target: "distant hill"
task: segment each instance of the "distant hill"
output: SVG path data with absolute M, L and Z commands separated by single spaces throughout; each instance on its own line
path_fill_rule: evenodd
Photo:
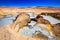
M 17 7 L 7 7 L 3 6 L 5 7 L 1 6 L 0 9 L 0 16 L 9 15 L 9 14 L 12 15 L 22 12 L 34 12 L 34 14 L 39 14 L 43 12 L 52 13 L 60 13 L 60 8 L 54 7 L 48 7 L 44 6 L 46 7 L 42 6 L 34 6 L 25 8 Z

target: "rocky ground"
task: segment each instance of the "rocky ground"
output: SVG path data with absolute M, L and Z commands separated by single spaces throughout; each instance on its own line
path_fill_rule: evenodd
M 0 25 L 2 26 L 0 27 L 0 40 L 43 40 L 43 39 L 34 38 L 24 35 L 18 33 L 18 32 L 15 32 L 11 27 L 12 25 L 9 24 L 13 23 L 13 20 L 15 20 L 15 18 L 17 16 L 13 17 L 14 14 L 18 14 L 22 12 L 32 12 L 32 14 L 37 15 L 42 13 L 48 13 L 48 15 L 49 15 L 49 13 L 53 13 L 54 14 L 55 13 L 59 14 L 58 16 L 59 17 L 60 14 L 60 8 L 55 8 L 55 7 L 40 7 L 38 6 L 38 7 L 28 7 L 28 8 L 20 8 L 20 7 L 0 7 L 0 17 L 2 17 L 0 18 Z M 49 20 L 52 24 L 60 23 L 60 20 L 57 20 L 56 19 L 49 16 L 44 16 L 45 17 L 45 19 Z M 10 15 L 10 16 L 7 16 L 7 15 Z M 4 27 L 3 25 L 5 25 Z M 11 17 L 10 16 L 11 16 Z M 52 20 L 53 19 L 53 20 Z M 54 20 L 55 20 L 55 21 Z M 8 24 L 8 25 L 7 24 Z M 44 36 L 45 37 L 45 36 Z M 46 37 L 47 38 L 47 37 Z

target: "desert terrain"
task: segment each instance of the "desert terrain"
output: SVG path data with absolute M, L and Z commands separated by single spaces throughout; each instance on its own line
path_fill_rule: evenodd
M 60 23 L 60 8 L 57 8 L 57 7 L 43 7 L 43 6 L 36 6 L 36 7 L 27 7 L 27 8 L 20 8 L 20 7 L 4 7 L 4 6 L 2 6 L 0 7 L 0 22 L 2 26 L 0 26 L 0 40 L 43 40 L 43 39 L 39 39 L 34 37 L 33 38 L 25 35 L 23 35 L 18 32 L 16 32 L 18 30 L 18 27 L 16 27 L 17 30 L 11 28 L 11 27 L 15 27 L 13 21 L 11 20 L 11 18 L 14 20 L 18 18 L 15 18 L 13 16 L 18 14 L 19 15 L 20 13 L 26 13 L 30 15 L 30 18 L 32 19 L 32 18 L 35 18 L 36 15 L 46 15 L 42 17 L 48 17 L 44 19 L 46 19 L 49 20 L 52 24 Z M 25 18 L 24 17 L 20 17 L 20 19 L 18 19 L 18 23 L 21 18 L 23 18 L 22 23 L 18 25 L 20 25 L 25 22 L 26 23 L 25 21 L 27 20 L 24 20 Z M 55 28 L 55 25 L 54 28 L 58 31 L 56 28 L 58 28 L 59 29 L 60 28 L 58 24 L 58 27 L 56 26 L 56 28 Z M 56 20 L 56 21 L 53 21 L 52 19 Z M 31 17 L 31 13 L 33 16 Z M 59 38 L 60 38 L 60 34 L 59 34 Z M 10 22 L 10 23 L 7 23 L 7 22 Z M 2 23 L 4 24 L 3 26 Z M 51 15 L 52 17 L 50 17 Z M 2 22 L 1 20 L 3 20 Z M 57 39 L 60 40 L 60 39 Z M 5 18 L 5 17 L 7 17 Z M 12 17 L 10 18 L 10 17 Z M 52 17 L 54 17 L 52 18 Z M 5 19 L 7 19 L 5 20 Z M 7 24 L 5 25 L 5 24 Z M 48 40 L 50 40 L 48 39 Z M 15 16 L 16 17 L 16 16 Z M 9 18 L 10 18 L 10 19 Z M 56 19 L 57 19 L 57 20 Z M 59 31 L 60 32 L 60 31 Z M 46 37 L 47 38 L 47 37 Z M 46 40 L 47 40 L 47 39 Z

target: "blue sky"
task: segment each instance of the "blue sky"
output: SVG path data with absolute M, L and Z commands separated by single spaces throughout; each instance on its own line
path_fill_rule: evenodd
M 0 6 L 13 6 L 22 7 L 35 6 L 51 6 L 56 7 L 60 7 L 60 0 L 0 0 Z

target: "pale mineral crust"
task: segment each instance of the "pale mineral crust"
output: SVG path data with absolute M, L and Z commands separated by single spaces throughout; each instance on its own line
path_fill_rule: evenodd
M 12 15 L 22 12 L 32 12 L 32 13 L 37 15 L 38 14 L 45 13 L 43 12 L 48 13 L 56 13 L 60 14 L 60 8 L 50 7 L 45 7 L 40 6 L 36 7 L 30 7 L 26 8 L 14 7 L 0 7 L 0 17 L 2 17 L 6 15 Z M 12 28 L 11 30 L 11 25 L 7 25 L 3 27 L 0 27 L 0 40 L 38 40 L 40 39 L 33 38 L 23 35 L 22 35 L 17 32 L 15 32 Z

